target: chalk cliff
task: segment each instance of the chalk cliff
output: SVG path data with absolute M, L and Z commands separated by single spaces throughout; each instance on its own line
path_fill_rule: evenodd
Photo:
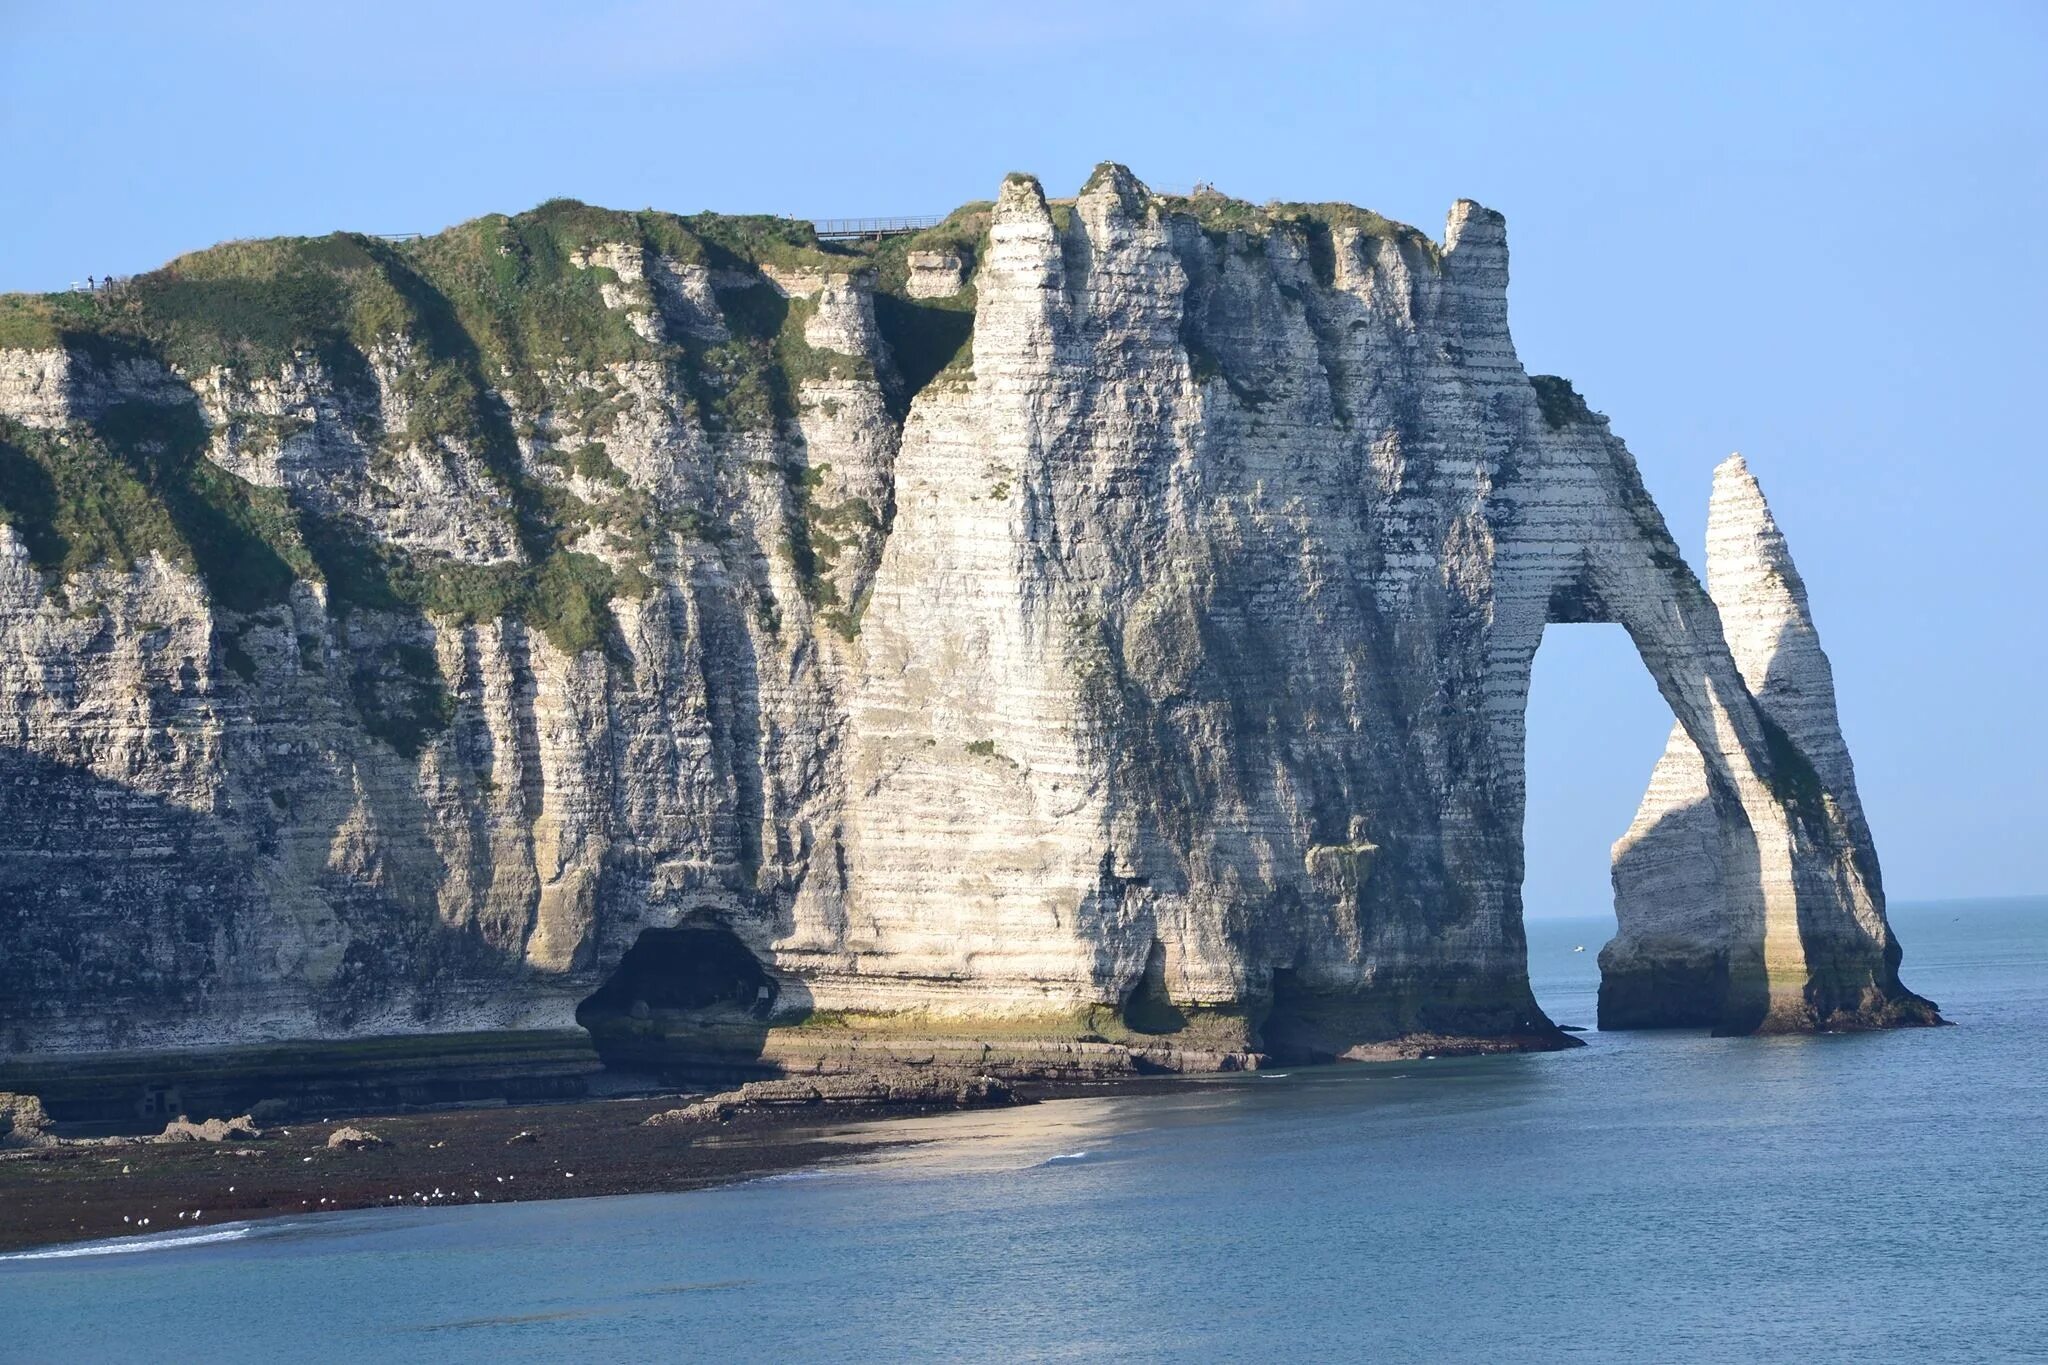
M 1732 850 L 1720 835 L 1727 797 L 1692 738 L 1675 726 L 1632 825 L 1615 847 L 1613 875 L 1619 933 L 1601 952 L 1600 1024 L 1604 1028 L 1702 1026 L 1747 1032 L 1761 1021 L 1778 1028 L 1859 1027 L 1932 1019 L 1934 1007 L 1898 986 L 1899 949 L 1886 921 L 1878 867 L 1837 716 L 1832 669 L 1819 644 L 1804 586 L 1756 480 L 1739 454 L 1715 470 L 1707 539 L 1707 585 L 1736 665 L 1762 713 L 1787 797 L 1815 824 L 1839 828 L 1845 836 L 1835 849 L 1804 849 L 1787 867 L 1792 884 L 1760 899 L 1745 847 Z M 1813 913 L 1821 905 L 1846 913 Z M 1873 946 L 1885 968 L 1872 966 Z
M 1730 573 L 1711 598 L 1678 554 L 1623 445 L 1564 381 L 1524 373 L 1506 328 L 1507 245 L 1501 215 L 1461 200 L 1440 243 L 1354 207 L 1161 196 L 1108 165 L 1071 201 L 1050 203 L 1027 176 L 920 236 L 837 246 L 786 220 L 611 213 L 564 201 L 400 244 L 350 234 L 216 247 L 102 294 L 0 298 L 0 1059 L 107 1050 L 569 1026 L 579 1015 L 616 1058 L 702 1054 L 796 1066 L 858 1048 L 964 1049 L 1014 1065 L 1208 1067 L 1419 1048 L 1562 1046 L 1529 992 L 1520 912 L 1523 718 L 1531 658 L 1551 621 L 1626 625 L 1693 747 L 1684 803 L 1700 859 L 1668 911 L 1629 891 L 1609 970 L 1641 977 L 1673 925 L 1690 985 L 1684 1011 L 1734 1028 L 1916 1022 L 1933 1011 L 1899 985 L 1875 866 L 1790 564 Z M 1766 943 L 1763 996 L 1735 941 Z M 1617 1020 L 1667 1023 L 1643 993 Z

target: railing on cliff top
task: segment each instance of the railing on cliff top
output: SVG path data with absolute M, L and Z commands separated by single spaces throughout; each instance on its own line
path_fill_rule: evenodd
M 822 240 L 843 240 L 911 234 L 931 228 L 944 221 L 939 215 L 912 216 L 877 218 L 823 219 L 814 220 L 815 235 Z

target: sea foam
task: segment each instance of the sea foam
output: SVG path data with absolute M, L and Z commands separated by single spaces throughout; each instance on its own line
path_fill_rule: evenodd
M 239 1225 L 189 1233 L 128 1238 L 23 1252 L 0 1254 L 0 1262 L 63 1259 L 169 1250 L 243 1239 L 255 1230 L 249 1225 Z

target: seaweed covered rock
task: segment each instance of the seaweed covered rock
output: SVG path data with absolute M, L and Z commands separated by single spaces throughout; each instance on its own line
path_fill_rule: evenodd
M 39 1098 L 34 1095 L 0 1091 L 0 1147 L 28 1147 L 46 1145 L 56 1140 L 50 1132 L 50 1121 Z
M 748 1083 L 735 1090 L 709 1095 L 678 1108 L 657 1113 L 644 1120 L 645 1127 L 727 1122 L 740 1113 L 771 1111 L 827 1104 L 863 1108 L 950 1106 L 962 1108 L 986 1107 L 1015 1103 L 1016 1095 L 1006 1082 L 993 1076 L 957 1071 L 949 1068 L 901 1066 L 875 1072 L 775 1079 Z
M 152 1140 L 159 1143 L 196 1142 L 218 1143 L 233 1140 L 253 1140 L 262 1138 L 264 1134 L 247 1115 L 228 1119 L 211 1118 L 196 1123 L 182 1115 L 166 1125 L 162 1132 Z

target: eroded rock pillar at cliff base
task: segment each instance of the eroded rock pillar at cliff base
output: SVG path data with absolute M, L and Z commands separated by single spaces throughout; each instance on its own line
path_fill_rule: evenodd
M 1601 1028 L 1711 1027 L 1724 1031 L 1861 1028 L 1940 1021 L 1933 1005 L 1904 988 L 1898 979 L 1899 948 L 1887 922 L 1877 860 L 1837 716 L 1832 668 L 1818 641 L 1804 585 L 1757 482 L 1741 456 L 1731 456 L 1715 472 L 1708 530 L 1707 579 L 1728 647 L 1760 711 L 1771 764 L 1768 791 L 1794 839 L 1781 858 L 1766 857 L 1775 820 L 1752 826 L 1750 809 L 1681 726 L 1675 726 L 1632 825 L 1614 847 L 1613 882 L 1619 932 L 1601 953 Z

